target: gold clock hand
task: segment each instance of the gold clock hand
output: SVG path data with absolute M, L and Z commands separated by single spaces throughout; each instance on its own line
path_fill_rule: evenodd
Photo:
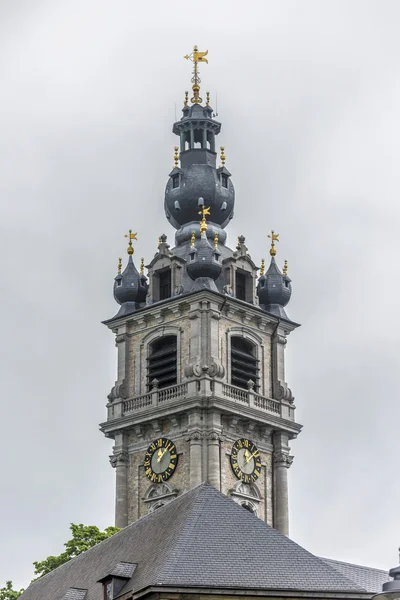
M 163 457 L 167 451 L 167 448 L 165 448 L 164 451 L 160 450 L 159 449 L 157 462 L 161 462 L 161 461 Z
M 258 450 L 257 450 L 252 454 L 245 460 L 245 464 L 247 464 L 252 458 L 258 456 L 256 455 L 260 455 L 259 454 Z

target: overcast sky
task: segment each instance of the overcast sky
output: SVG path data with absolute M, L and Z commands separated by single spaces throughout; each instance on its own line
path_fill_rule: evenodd
M 0 7 L 0 223 L 2 435 L 0 584 L 10 578 L 23 587 L 33 576 L 32 562 L 62 551 L 70 522 L 107 526 L 114 523 L 114 473 L 108 462 L 112 444 L 97 429 L 105 417 L 106 397 L 115 380 L 116 353 L 112 334 L 100 322 L 117 312 L 111 289 L 118 259 L 127 244 L 122 235 L 130 228 L 139 231 L 136 255 L 152 260 L 160 233 L 174 234 L 163 214 L 164 187 L 173 163 L 175 105 L 178 116 L 190 78 L 190 65 L 182 58 L 196 44 L 209 51 L 209 64 L 201 67 L 203 90 L 209 89 L 223 126 L 219 141 L 223 145 L 236 190 L 236 214 L 227 231 L 231 247 L 242 233 L 255 262 L 268 255 L 267 232 L 272 228 L 279 232 L 278 263 L 287 258 L 294 288 L 288 316 L 304 325 L 290 336 L 287 348 L 287 380 L 296 397 L 297 418 L 305 428 L 291 448 L 296 458 L 290 471 L 291 537 L 314 554 L 387 569 L 396 565 L 399 541 L 399 333 L 400 101 L 400 3 L 393 0 L 263 0 L 206 2 L 113 0 L 2 0 Z

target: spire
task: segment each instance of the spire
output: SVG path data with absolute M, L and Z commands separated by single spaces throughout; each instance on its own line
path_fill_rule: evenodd
M 196 45 L 193 51 L 184 57 L 193 63 L 192 87 L 193 95 L 186 91 L 182 111 L 182 116 L 173 126 L 173 133 L 179 137 L 179 144 L 175 147 L 174 166 L 170 173 L 165 192 L 164 208 L 169 223 L 178 230 L 176 234 L 176 243 L 179 247 L 182 243 L 190 244 L 192 230 L 195 228 L 197 239 L 199 235 L 199 227 L 197 215 L 199 195 L 204 197 L 206 206 L 211 208 L 211 217 L 207 222 L 207 236 L 212 240 L 217 230 L 219 238 L 219 244 L 223 246 L 227 235 L 222 231 L 228 224 L 233 215 L 235 193 L 231 178 L 231 174 L 225 167 L 225 154 L 222 150 L 221 159 L 222 166 L 217 169 L 217 153 L 216 136 L 221 132 L 221 124 L 216 120 L 210 102 L 210 94 L 206 92 L 206 101 L 203 105 L 200 95 L 200 87 L 199 64 L 208 62 L 208 51 L 200 52 Z
M 284 318 L 288 318 L 284 309 L 290 300 L 292 291 L 291 281 L 287 274 L 288 264 L 286 259 L 284 265 L 282 273 L 276 262 L 275 257 L 277 253 L 275 243 L 279 241 L 279 235 L 272 230 L 268 237 L 271 241 L 270 253 L 271 257 L 270 266 L 265 274 L 265 263 L 264 259 L 262 260 L 259 281 L 258 279 L 257 292 L 261 308 L 271 313 Z
M 137 307 L 145 302 L 148 287 L 146 278 L 144 274 L 144 258 L 141 261 L 140 275 L 134 264 L 133 259 L 134 250 L 132 242 L 137 240 L 137 233 L 133 233 L 131 228 L 128 233 L 123 236 L 129 240 L 127 251 L 128 257 L 128 261 L 127 265 L 122 273 L 122 258 L 119 259 L 118 268 L 118 273 L 114 281 L 114 298 L 121 306 L 119 315 L 134 311 Z
M 202 104 L 202 98 L 199 96 L 201 80 L 199 76 L 199 72 L 198 63 L 203 62 L 208 63 L 208 59 L 204 57 L 208 56 L 208 50 L 204 52 L 199 52 L 196 44 L 193 49 L 193 52 L 184 56 L 185 59 L 190 60 L 193 64 L 193 75 L 191 81 L 193 83 L 192 88 L 193 92 L 193 96 L 190 101 L 194 104 Z

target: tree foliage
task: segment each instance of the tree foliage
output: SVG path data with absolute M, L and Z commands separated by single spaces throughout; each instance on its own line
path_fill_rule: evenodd
M 119 529 L 115 527 L 107 527 L 104 531 L 100 531 L 98 527 L 94 526 L 86 526 L 82 524 L 71 524 L 70 529 L 73 537 L 64 544 L 66 550 L 57 556 L 48 556 L 45 560 L 34 562 L 35 573 L 40 578 L 66 562 L 99 543 L 117 533 Z M 12 581 L 7 581 L 4 587 L 0 588 L 0 600 L 17 600 L 24 590 L 14 590 Z
M 107 527 L 104 531 L 100 531 L 98 527 L 94 526 L 86 526 L 82 524 L 75 524 L 71 523 L 70 528 L 73 537 L 64 544 L 66 550 L 57 556 L 50 556 L 42 561 L 37 561 L 33 563 L 35 568 L 35 574 L 40 578 L 66 562 L 118 532 L 120 530 L 115 527 Z
M 13 587 L 12 581 L 7 581 L 4 587 L 0 588 L 0 600 L 17 600 L 24 590 L 22 589 L 18 591 L 19 590 L 14 590 Z

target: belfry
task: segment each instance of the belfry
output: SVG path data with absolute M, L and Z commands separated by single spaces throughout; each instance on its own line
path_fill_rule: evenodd
M 179 139 L 165 191 L 165 212 L 168 222 L 176 229 L 174 246 L 169 245 L 166 234 L 160 235 L 156 253 L 145 269 L 143 258 L 138 271 L 133 260 L 135 233 L 128 232 L 128 261 L 124 269 L 120 260 L 114 283 L 114 297 L 120 307 L 116 315 L 104 322 L 115 335 L 118 357 L 117 379 L 108 397 L 107 420 L 101 426 L 103 433 L 115 441 L 111 462 L 116 471 L 116 526 L 124 527 L 205 481 L 283 533 L 288 535 L 288 469 L 292 462 L 289 443 L 302 429 L 296 421 L 292 393 L 286 382 L 284 353 L 288 334 L 298 326 L 285 312 L 292 290 L 286 261 L 281 271 L 275 258 L 279 233 L 270 232 L 270 266 L 266 269 L 262 259 L 261 270 L 251 258 L 243 235 L 239 236 L 235 250 L 228 247 L 226 229 L 234 214 L 235 192 L 223 145 L 218 160 L 216 139 L 221 133 L 221 124 L 215 119 L 208 91 L 205 103 L 200 96 L 199 63 L 208 63 L 207 52 L 200 52 L 195 45 L 193 52 L 185 57 L 193 62 L 192 96 L 186 91 L 181 119 L 173 124 L 173 132 Z

